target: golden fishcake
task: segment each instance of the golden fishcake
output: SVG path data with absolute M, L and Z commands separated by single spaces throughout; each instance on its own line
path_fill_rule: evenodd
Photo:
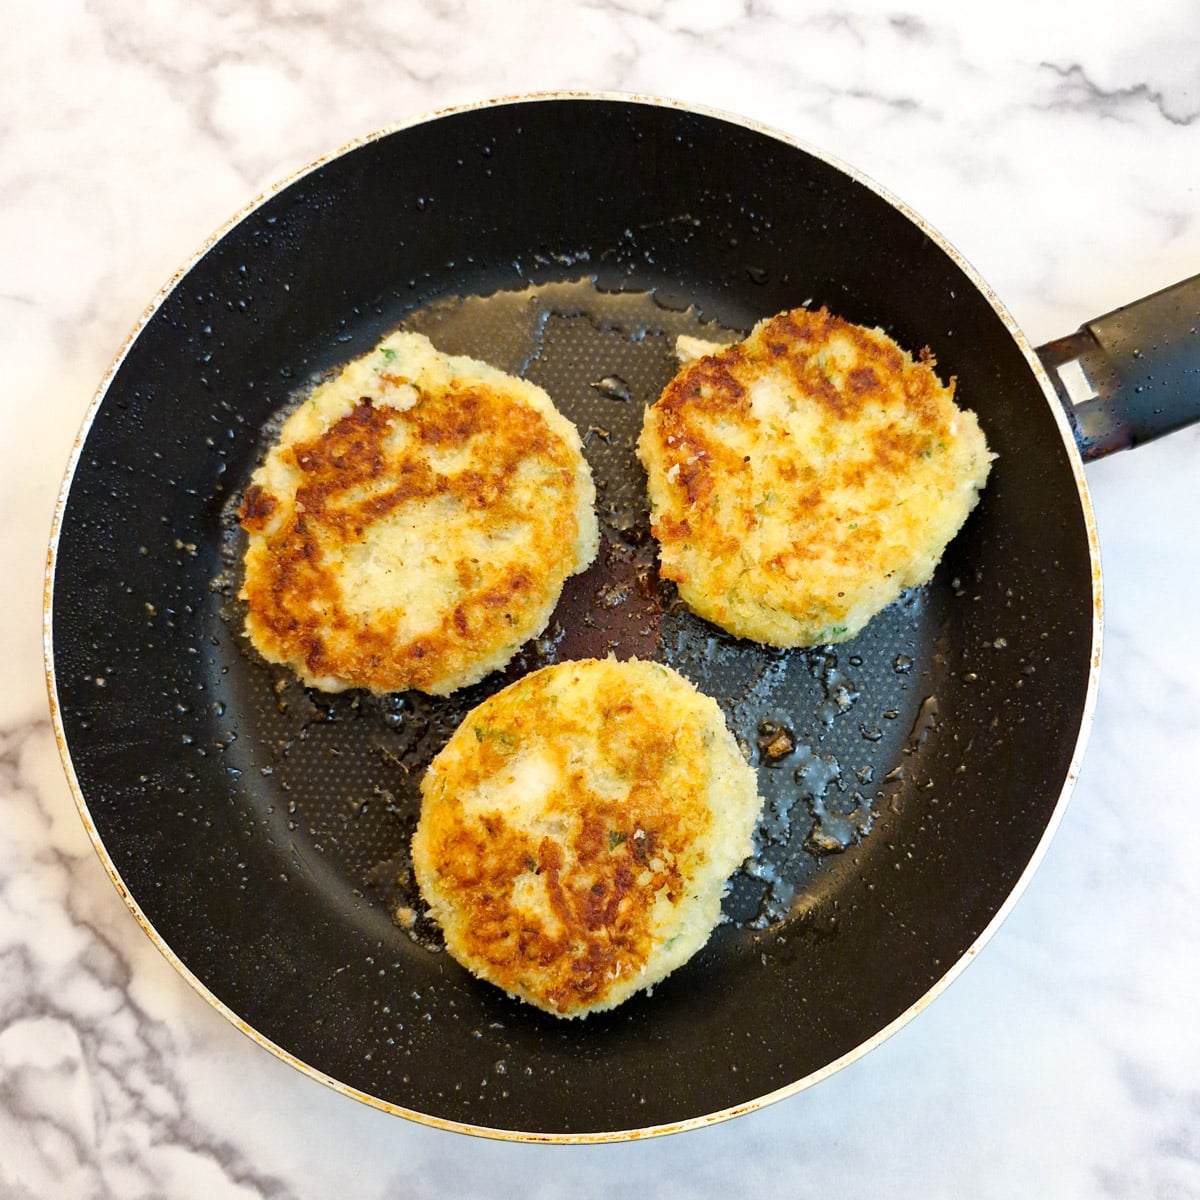
M 742 756 L 718 706 L 674 671 L 653 662 L 606 660 L 567 661 L 530 674 L 475 707 L 436 757 L 422 780 L 422 809 L 412 845 L 415 878 L 452 956 L 473 973 L 521 999 L 560 1017 L 574 1017 L 612 1007 L 661 979 L 701 949 L 721 916 L 721 899 L 731 872 L 752 852 L 751 837 L 760 806 L 754 772 Z
M 290 416 L 247 490 L 238 515 L 249 536 L 241 597 L 249 604 L 244 631 L 265 659 L 290 666 L 306 684 L 329 692 L 357 686 L 379 693 L 411 689 L 443 695 L 505 665 L 525 641 L 544 630 L 567 577 L 588 566 L 599 548 L 593 484 L 577 431 L 540 388 L 469 358 L 442 355 L 421 334 L 396 332 L 321 386 Z
M 954 405 L 954 382 L 942 385 L 928 350 L 915 360 L 882 331 L 854 325 L 828 313 L 800 308 L 761 321 L 744 341 L 696 357 L 696 349 L 645 416 L 637 453 L 647 470 L 652 530 L 659 544 L 661 571 L 693 611 L 736 635 L 783 647 L 847 641 L 905 589 L 927 583 L 948 544 L 975 505 L 993 460 L 975 415 Z

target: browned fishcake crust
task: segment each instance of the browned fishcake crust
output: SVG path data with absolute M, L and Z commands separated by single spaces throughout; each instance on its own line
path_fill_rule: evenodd
M 277 446 L 246 492 L 239 516 L 250 537 L 242 596 L 248 602 L 247 635 L 266 658 L 291 665 L 306 683 L 331 690 L 354 686 L 385 692 L 414 688 L 440 694 L 474 681 L 507 661 L 522 643 L 542 630 L 567 576 L 586 565 L 596 550 L 591 484 L 574 429 L 532 386 L 465 359 L 445 359 L 415 335 L 394 335 L 366 382 L 375 393 L 345 398 L 333 383 L 290 419 Z M 365 367 L 348 381 L 363 387 Z
M 683 598 L 697 613 L 737 634 L 782 647 L 847 640 L 904 589 L 927 582 L 946 545 L 974 506 L 992 461 L 974 414 L 953 404 L 954 381 L 942 384 L 927 349 L 915 360 L 881 331 L 854 325 L 823 310 L 796 309 L 761 322 L 745 340 L 683 367 L 648 413 L 637 449 L 649 475 L 653 531 L 659 543 L 662 574 L 677 583 Z
M 716 704 L 666 667 L 638 661 L 588 660 L 545 667 L 476 707 L 434 761 L 422 783 L 422 812 L 412 849 L 417 880 L 454 958 L 491 983 L 555 1015 L 571 1017 L 612 1006 L 665 976 L 702 946 L 720 917 L 720 899 L 729 875 L 751 850 L 750 836 L 759 807 L 754 774 L 741 756 Z

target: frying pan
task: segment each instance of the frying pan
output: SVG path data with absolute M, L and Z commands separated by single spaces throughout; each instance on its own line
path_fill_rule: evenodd
M 66 771 L 101 860 L 147 933 L 204 997 L 263 1046 L 342 1092 L 428 1124 L 501 1137 L 569 1141 L 617 1139 L 690 1127 L 749 1110 L 818 1081 L 881 1041 L 945 988 L 997 927 L 1042 855 L 1073 782 L 1095 695 L 1100 639 L 1099 566 L 1081 460 L 1197 418 L 1196 285 L 1182 285 L 1035 353 L 973 270 L 920 219 L 855 171 L 756 125 L 667 103 L 599 95 L 542 97 L 463 108 L 368 139 L 312 167 L 244 212 L 165 289 L 105 379 L 78 441 L 56 513 L 47 579 L 46 648 L 51 704 Z M 249 652 L 239 631 L 236 502 L 281 419 L 312 382 L 401 324 L 542 383 L 580 428 L 596 478 L 604 543 L 599 564 L 570 583 L 550 628 L 504 671 L 452 698 L 314 694 Z M 699 956 L 652 991 L 609 1013 L 565 1023 L 511 1000 L 460 970 L 421 921 L 406 929 L 396 912 L 415 901 L 407 858 L 421 770 L 471 706 L 522 672 L 552 660 L 613 652 L 669 661 L 719 701 L 757 769 L 765 804 L 754 857 L 732 880 L 724 921 Z M 805 302 L 882 329 L 913 350 L 929 345 L 999 454 L 987 492 L 927 586 L 904 596 L 850 644 L 784 653 L 730 638 L 689 614 L 657 572 L 634 443 L 642 412 L 671 374 L 677 334 L 731 338 L 763 316 Z

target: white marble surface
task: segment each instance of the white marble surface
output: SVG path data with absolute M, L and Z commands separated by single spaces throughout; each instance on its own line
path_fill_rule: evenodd
M 0 443 L 0 662 L 0 1195 L 19 1197 L 603 1196 L 862 1195 L 1200 1197 L 1200 635 L 1197 624 L 1200 433 L 1194 430 L 1088 468 L 1107 577 L 1106 659 L 1089 756 L 1064 822 L 1027 894 L 976 963 L 927 1011 L 879 1049 L 815 1089 L 718 1127 L 639 1144 L 553 1148 L 489 1142 L 421 1127 L 359 1105 L 294 1071 L 242 1036 L 190 989 L 143 936 L 90 848 L 63 776 L 47 713 L 40 644 L 43 561 L 54 501 L 77 428 L 108 365 L 155 291 L 215 228 L 261 189 L 350 138 L 437 107 L 518 91 L 580 87 L 663 94 L 746 114 L 837 152 L 922 211 L 983 273 L 1036 344 L 1200 268 L 1200 2 L 1161 0 L 1118 6 L 1066 2 L 789 4 L 781 0 L 426 1 L 422 2 L 56 0 L 11 8 L 0 59 L 0 342 L 5 370 Z

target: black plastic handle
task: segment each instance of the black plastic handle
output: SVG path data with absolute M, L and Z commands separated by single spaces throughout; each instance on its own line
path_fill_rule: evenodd
M 1089 460 L 1146 442 L 1200 420 L 1200 274 L 1082 325 L 1078 332 L 1036 348 L 1071 420 L 1083 458 Z

